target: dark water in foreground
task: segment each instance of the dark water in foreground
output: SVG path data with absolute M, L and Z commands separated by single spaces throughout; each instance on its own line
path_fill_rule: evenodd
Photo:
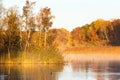
M 36 64 L 32 65 L 28 64 L 29 65 L 23 65 L 19 64 L 15 65 L 4 65 L 0 64 L 0 80 L 120 80 L 120 62 L 118 61 L 113 61 L 97 62 L 99 61 L 90 62 L 86 61 L 82 62 L 78 62 L 74 61 L 74 62 L 63 65 L 53 64 L 40 65 Z

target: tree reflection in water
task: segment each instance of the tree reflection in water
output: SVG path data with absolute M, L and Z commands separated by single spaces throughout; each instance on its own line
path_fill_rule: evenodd
M 103 61 L 105 62 L 97 61 L 92 62 L 90 61 L 72 61 L 71 65 L 72 67 L 73 72 L 77 72 L 75 71 L 82 72 L 84 74 L 85 72 L 85 75 L 83 75 L 87 78 L 81 79 L 79 77 L 79 80 L 119 80 L 120 78 L 120 61 Z
M 0 75 L 8 75 L 3 77 L 6 78 L 3 80 L 56 80 L 57 78 L 57 73 L 55 72 L 61 72 L 63 68 L 63 65 L 54 64 L 42 65 L 43 64 L 39 65 L 33 65 L 30 64 L 26 65 L 0 65 Z M 1 77 L 0 79 L 1 80 Z
M 120 80 L 120 62 L 116 62 L 118 61 L 114 62 L 110 62 L 109 64 L 109 68 L 108 72 L 113 73 L 113 75 L 112 73 L 110 77 L 109 75 L 109 80 Z M 116 75 L 115 76 L 115 74 L 116 74 Z

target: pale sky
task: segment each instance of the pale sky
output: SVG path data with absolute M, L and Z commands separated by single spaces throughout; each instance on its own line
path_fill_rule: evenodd
M 70 31 L 74 28 L 80 26 L 84 25 L 85 24 L 90 23 L 95 20 L 101 18 L 106 20 L 110 20 L 116 18 L 120 18 L 120 0 L 30 0 L 33 1 L 37 1 L 34 11 L 35 9 L 35 12 L 38 12 L 41 7 L 45 7 L 47 6 L 51 8 L 53 14 L 56 18 L 54 19 L 54 23 L 52 27 L 57 28 L 61 28 L 63 27 Z M 25 0 L 3 0 L 3 3 L 6 8 L 11 6 L 16 5 L 18 6 L 20 10 L 22 10 L 22 6 L 25 4 Z

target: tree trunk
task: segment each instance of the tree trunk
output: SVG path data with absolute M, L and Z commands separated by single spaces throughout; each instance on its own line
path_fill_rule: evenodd
M 105 28 L 104 34 L 107 41 L 109 41 L 109 40 L 106 29 Z
M 39 48 L 41 45 L 40 44 L 41 40 L 40 42 L 41 38 L 41 31 L 39 31 L 39 37 L 38 41 L 39 39 L 38 44 Z
M 27 38 L 25 47 L 24 51 L 27 52 L 29 48 L 30 43 L 29 45 L 30 35 L 31 33 L 29 29 L 27 33 L 26 31 Z
M 30 44 L 30 35 L 31 33 L 29 28 L 28 35 L 27 46 L 29 50 Z
M 28 19 L 26 15 L 26 37 L 27 37 L 25 42 L 25 46 L 24 50 L 25 54 L 27 51 L 28 45 L 29 33 L 27 20 Z
M 47 32 L 45 30 L 45 34 L 44 43 L 44 47 L 46 47 L 47 36 Z
M 27 47 L 27 39 L 26 37 L 25 43 L 24 53 L 26 53 Z M 27 36 L 27 30 L 26 32 L 26 36 Z
M 10 40 L 11 36 L 11 31 L 8 38 L 9 42 L 8 40 L 8 57 L 9 63 L 11 60 L 10 52 L 11 42 Z
M 22 35 L 21 26 L 20 29 L 20 49 L 22 49 Z
M 8 49 L 8 61 L 11 62 L 10 50 L 9 46 Z

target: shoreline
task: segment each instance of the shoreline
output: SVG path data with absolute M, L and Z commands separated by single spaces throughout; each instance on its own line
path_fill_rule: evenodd
M 63 54 L 65 62 L 80 61 L 102 61 L 100 62 L 105 61 L 120 61 L 120 46 L 102 46 L 98 47 L 69 47 L 64 50 L 64 54 Z
M 85 53 L 83 54 L 101 54 L 99 53 L 105 54 L 109 54 L 107 53 L 112 54 L 119 54 L 120 52 L 120 46 L 95 46 L 93 47 L 67 47 L 63 52 L 66 54 L 72 53 L 74 54 L 78 53 L 77 54 Z

